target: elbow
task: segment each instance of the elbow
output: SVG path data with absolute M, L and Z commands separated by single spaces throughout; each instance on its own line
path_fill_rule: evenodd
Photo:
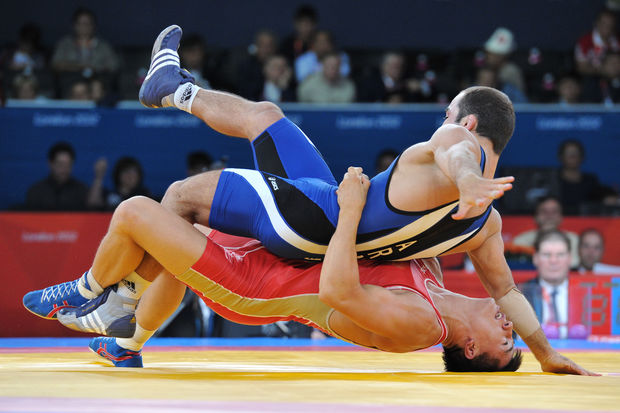
M 333 304 L 337 302 L 337 300 L 335 297 L 334 291 L 328 288 L 320 288 L 319 293 L 319 299 L 320 301 L 328 306 L 333 308 L 334 306 Z

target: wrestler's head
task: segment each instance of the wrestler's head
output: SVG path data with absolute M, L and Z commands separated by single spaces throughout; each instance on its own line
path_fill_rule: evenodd
M 467 372 L 506 371 L 517 371 L 522 361 L 521 351 L 514 347 L 513 330 L 512 322 L 508 321 L 492 298 L 479 300 L 478 311 L 469 316 L 467 321 L 462 323 L 454 334 L 450 347 L 444 344 L 444 352 L 443 357 L 446 371 Z
M 515 115 L 512 103 L 504 93 L 496 89 L 488 87 L 476 86 L 464 90 L 455 97 L 448 107 L 444 124 L 461 124 L 477 134 L 491 140 L 494 152 L 499 155 L 505 147 L 513 134 L 515 123 Z

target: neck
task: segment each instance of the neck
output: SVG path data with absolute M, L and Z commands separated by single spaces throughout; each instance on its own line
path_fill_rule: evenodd
M 457 344 L 455 337 L 462 336 L 459 332 L 463 329 L 463 327 L 468 325 L 471 313 L 477 311 L 479 300 L 470 298 L 433 285 L 429 285 L 429 292 L 434 303 L 447 327 L 448 333 L 446 339 L 442 342 L 445 346 L 450 347 Z
M 578 181 L 581 177 L 581 172 L 579 169 L 566 167 L 562 169 L 562 177 L 565 179 L 569 181 Z
M 556 287 L 564 283 L 565 280 L 563 279 L 555 280 L 553 279 L 549 280 L 541 278 L 541 280 L 548 284 L 553 286 Z
M 493 148 L 493 144 L 491 140 L 483 136 L 476 134 L 474 134 L 478 142 L 483 149 L 485 153 L 486 157 L 485 174 L 487 177 L 490 172 L 492 177 L 495 173 L 499 159 L 499 155 L 496 154 Z

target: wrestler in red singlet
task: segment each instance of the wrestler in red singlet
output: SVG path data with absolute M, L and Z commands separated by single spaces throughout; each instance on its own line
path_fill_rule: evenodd
M 319 300 L 319 285 L 321 265 L 306 262 L 286 260 L 269 253 L 259 241 L 231 236 L 214 231 L 209 236 L 209 241 L 201 258 L 188 271 L 177 278 L 189 285 L 215 312 L 234 322 L 257 325 L 289 320 L 294 320 L 317 328 L 332 336 L 348 341 L 330 329 L 329 318 L 333 310 Z M 379 263 L 372 261 L 359 261 L 360 284 L 370 284 L 392 289 L 402 289 L 414 292 L 428 301 L 435 311 L 442 332 L 434 344 L 442 342 L 447 337 L 447 329 L 428 292 L 427 282 L 443 287 L 422 259 L 408 262 Z

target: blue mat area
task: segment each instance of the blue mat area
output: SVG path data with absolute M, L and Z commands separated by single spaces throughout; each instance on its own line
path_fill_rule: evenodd
M 299 347 L 356 347 L 350 344 L 334 338 L 329 338 L 322 340 L 273 338 L 260 337 L 256 338 L 154 338 L 149 341 L 146 347 L 153 346 L 185 346 L 236 347 Z M 90 338 L 0 338 L 0 348 L 50 347 L 87 347 Z M 565 339 L 567 340 L 550 340 L 551 345 L 557 350 L 595 350 L 620 351 L 620 342 L 612 343 L 592 342 L 585 340 Z M 517 347 L 526 348 L 525 344 L 518 339 L 516 343 Z

